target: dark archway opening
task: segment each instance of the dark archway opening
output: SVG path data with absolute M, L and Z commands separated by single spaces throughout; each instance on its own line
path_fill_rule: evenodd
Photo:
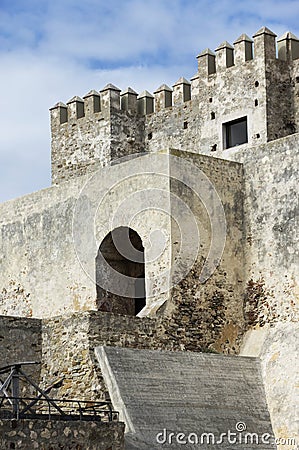
M 130 228 L 126 227 L 120 227 L 107 234 L 100 245 L 96 261 L 96 274 L 97 304 L 98 310 L 128 315 L 136 315 L 143 309 L 146 304 L 145 277 L 144 250 L 141 239 L 137 232 Z M 129 283 L 124 281 L 124 277 L 118 276 L 118 274 L 126 276 Z

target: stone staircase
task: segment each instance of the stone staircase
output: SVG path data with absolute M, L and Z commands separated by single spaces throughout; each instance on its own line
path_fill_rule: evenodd
M 126 423 L 126 449 L 151 450 L 164 448 L 181 449 L 253 449 L 272 449 L 276 447 L 272 441 L 273 433 L 260 371 L 259 359 L 253 358 L 202 353 L 141 350 L 113 347 L 96 347 L 95 352 L 114 407 L 120 411 L 120 419 Z

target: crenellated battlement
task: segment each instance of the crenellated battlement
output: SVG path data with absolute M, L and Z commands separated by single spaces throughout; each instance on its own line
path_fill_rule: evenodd
M 99 92 L 93 90 L 81 98 L 76 96 L 69 100 L 66 105 L 60 102 L 53 106 L 49 111 L 59 110 L 57 117 L 62 125 L 70 119 L 78 119 L 93 113 L 108 111 L 112 108 L 119 109 L 126 111 L 137 112 L 141 115 L 148 114 L 190 100 L 192 96 L 192 83 L 182 77 L 171 88 L 164 83 L 154 91 L 154 107 L 144 107 L 144 98 L 148 99 L 152 98 L 148 91 L 143 91 L 140 95 L 129 87 L 123 92 L 112 84 L 108 84 Z M 276 54 L 278 60 L 290 62 L 299 58 L 299 40 L 292 32 L 287 32 L 278 39 L 276 44 L 276 36 L 269 28 L 263 27 L 253 36 L 254 41 L 244 33 L 234 42 L 233 46 L 227 41 L 222 42 L 214 51 L 207 48 L 197 56 L 198 64 L 198 72 L 192 77 L 191 81 L 198 77 L 204 78 L 211 75 L 215 75 L 225 69 L 237 66 L 251 60 L 259 62 L 276 59 Z M 152 102 L 147 100 L 148 105 Z
M 93 90 L 82 97 L 75 96 L 65 104 L 60 102 L 51 109 L 52 153 L 53 181 L 58 182 L 80 173 L 73 168 L 92 166 L 98 161 L 102 166 L 110 163 L 111 159 L 124 155 L 117 150 L 126 141 L 125 152 L 154 151 L 166 145 L 188 150 L 188 142 L 201 148 L 201 152 L 206 153 L 213 151 L 217 154 L 230 146 L 226 141 L 224 135 L 226 125 L 245 116 L 248 136 L 247 144 L 263 143 L 292 133 L 299 129 L 299 106 L 294 87 L 299 74 L 299 39 L 289 31 L 276 40 L 276 34 L 264 26 L 255 33 L 252 40 L 246 33 L 239 36 L 232 45 L 225 40 L 213 51 L 207 48 L 197 56 L 198 66 L 196 74 L 190 80 L 180 77 L 171 88 L 164 83 L 152 93 L 145 91 L 139 94 L 130 87 L 123 91 L 110 83 L 99 91 Z M 280 96 L 283 89 L 285 96 Z M 57 172 L 64 172 L 63 176 Z
M 175 74 L 171 83 L 164 79 L 153 92 L 136 92 L 131 86 L 122 91 L 112 83 L 58 103 L 51 110 L 52 177 L 54 186 L 1 204 L 0 335 L 2 366 L 19 361 L 42 361 L 40 366 L 31 366 L 35 380 L 53 398 L 70 399 L 79 397 L 80 415 L 95 413 L 95 402 L 109 399 L 127 422 L 126 442 L 117 438 L 123 430 L 105 422 L 111 415 L 111 409 L 100 424 L 78 420 L 80 428 L 65 415 L 57 422 L 58 411 L 48 402 L 49 421 L 35 420 L 45 410 L 30 402 L 29 420 L 11 420 L 3 382 L 0 415 L 0 448 L 95 448 L 119 450 L 126 448 L 154 448 L 154 438 L 173 429 L 182 430 L 172 442 L 187 429 L 204 431 L 203 435 L 228 435 L 227 429 L 239 429 L 236 422 L 257 438 L 251 447 L 256 449 L 261 441 L 274 449 L 274 436 L 281 448 L 299 448 L 299 427 L 295 412 L 298 405 L 298 339 L 299 333 L 298 218 L 299 90 L 299 39 L 289 31 L 279 38 L 269 29 L 263 27 L 252 38 L 244 33 L 232 43 L 224 40 L 213 51 L 208 48 L 198 54 L 196 74 L 190 79 Z M 178 358 L 187 365 L 190 400 L 185 395 Z M 239 409 L 241 389 L 234 390 L 238 373 L 241 388 L 245 387 L 244 410 Z M 216 351 L 209 367 L 201 362 L 205 359 L 202 351 Z M 13 416 L 27 412 L 13 400 Z M 227 371 L 209 373 L 219 360 Z M 200 423 L 190 422 L 192 408 L 199 414 Z M 170 420 L 183 410 L 189 409 L 179 422 Z M 158 383 L 168 391 L 162 403 Z M 195 362 L 204 375 L 199 386 Z M 124 366 L 130 384 L 118 370 Z M 253 392 L 262 400 L 249 403 Z M 220 378 L 223 374 L 227 379 L 221 388 Z M 141 409 L 149 412 L 148 418 L 140 414 Z M 217 403 L 224 405 L 214 414 Z

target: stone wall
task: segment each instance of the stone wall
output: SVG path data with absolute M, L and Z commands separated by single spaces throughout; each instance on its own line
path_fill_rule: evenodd
M 93 178 L 85 185 L 86 177 L 79 177 L 66 183 L 1 205 L 1 225 L 0 245 L 2 250 L 0 288 L 0 312 L 18 316 L 49 317 L 77 311 L 97 309 L 96 286 L 96 259 L 101 242 L 111 230 L 112 218 L 114 227 L 129 225 L 140 235 L 144 249 L 147 304 L 143 314 L 155 314 L 156 310 L 169 296 L 167 289 L 161 294 L 160 286 L 163 282 L 161 272 L 170 273 L 172 253 L 176 240 L 171 231 L 171 197 L 174 184 L 170 184 L 172 158 L 177 153 L 165 152 L 160 154 L 148 155 L 110 167 L 107 173 L 95 172 Z M 214 281 L 219 276 L 223 291 L 231 290 L 232 283 L 240 287 L 242 280 L 242 170 L 239 164 L 199 155 L 193 157 L 184 152 L 178 152 L 179 161 L 189 160 L 193 164 L 194 170 L 201 169 L 218 191 L 225 208 L 227 228 L 226 245 L 220 271 L 214 273 Z M 209 220 L 203 206 L 195 204 L 191 196 L 179 187 L 178 193 L 184 203 L 193 207 L 199 229 L 204 233 L 200 236 L 202 248 L 200 258 L 206 257 L 210 241 Z M 143 214 L 135 214 L 131 221 L 126 215 L 132 205 L 117 216 L 115 212 L 137 194 L 134 207 Z M 163 251 L 159 250 L 159 242 L 150 238 L 157 229 L 167 237 Z M 144 208 L 148 200 L 144 192 L 154 192 L 156 203 L 149 208 Z M 157 258 L 149 257 L 157 247 Z M 222 275 L 227 272 L 227 285 Z M 145 167 L 153 173 L 144 173 Z M 189 224 L 186 223 L 186 236 Z M 234 270 L 228 270 L 233 264 Z M 236 297 L 240 294 L 237 288 Z M 188 174 L 182 173 L 183 178 Z
M 208 48 L 198 56 L 198 71 L 190 82 L 181 77 L 174 85 L 172 89 L 163 84 L 154 94 L 154 108 L 150 107 L 144 116 L 144 108 L 138 108 L 138 104 L 145 99 L 131 93 L 130 102 L 121 102 L 120 90 L 109 84 L 99 93 L 94 92 L 101 105 L 101 110 L 95 113 L 90 107 L 91 97 L 87 96 L 82 100 L 75 100 L 66 106 L 57 106 L 51 110 L 52 152 L 52 174 L 54 183 L 58 183 L 108 164 L 122 156 L 145 151 L 155 152 L 167 147 L 225 158 L 226 147 L 225 138 L 225 124 L 242 117 L 247 117 L 248 143 L 242 144 L 246 148 L 298 132 L 298 104 L 295 87 L 298 76 L 298 60 L 293 61 L 294 55 L 288 55 L 286 61 L 280 50 L 276 59 L 275 34 L 263 27 L 254 37 L 254 58 L 252 50 L 252 41 L 244 34 L 234 43 L 234 48 L 227 42 L 222 43 L 213 54 Z M 61 124 L 60 115 L 61 107 L 65 112 L 68 119 Z M 282 40 L 279 45 L 287 51 L 289 44 L 288 40 Z M 77 103 L 85 111 L 79 115 L 75 113 Z M 152 104 L 153 98 L 145 100 Z
M 298 195 L 297 191 L 298 167 L 298 133 L 246 151 L 232 152 L 229 157 L 242 162 L 244 168 L 245 190 L 244 214 L 246 235 L 246 244 L 244 248 L 246 259 L 246 285 L 244 301 L 244 311 L 247 327 L 241 350 L 241 355 L 256 356 L 261 358 L 266 393 L 275 435 L 284 439 L 296 437 L 299 443 L 298 429 L 294 415 L 298 401 L 296 390 L 298 382 L 298 332 L 299 313 L 298 290 L 298 256 L 296 250 L 298 246 Z M 293 449 L 293 446 L 280 446 L 281 450 L 286 448 Z
M 109 400 L 109 396 L 101 374 L 95 362 L 94 348 L 101 345 L 136 348 L 180 350 L 190 339 L 189 335 L 184 336 L 179 332 L 166 333 L 166 329 L 169 319 L 164 322 L 158 319 L 116 315 L 110 313 L 91 311 L 43 320 L 43 362 L 41 380 L 44 385 L 58 377 L 64 377 L 64 381 L 61 387 L 53 395 L 64 398 L 79 398 L 85 400 Z M 199 341 L 196 349 L 200 349 Z
M 0 316 L 0 346 L 1 350 L 0 367 L 1 367 L 19 362 L 35 362 L 42 363 L 42 349 L 41 326 L 41 321 L 37 319 L 19 318 L 4 316 Z M 41 368 L 41 364 L 39 365 L 29 365 L 24 367 L 25 372 L 37 382 L 39 382 Z M 30 395 L 30 390 L 27 385 L 21 383 L 21 389 L 22 395 Z M 1 375 L 3 379 L 6 375 Z
M 298 134 L 277 140 L 262 146 L 255 147 L 250 151 L 241 151 L 231 157 L 242 162 L 244 168 L 245 192 L 244 212 L 246 240 L 245 253 L 247 287 L 245 293 L 247 316 L 250 326 L 262 326 L 266 323 L 274 324 L 280 322 L 287 322 L 298 321 L 299 315 L 298 292 L 298 258 L 296 250 L 298 246 L 298 197 L 297 190 L 298 168 Z
M 63 382 L 60 388 L 51 390 L 51 396 L 55 398 L 63 398 L 87 400 L 110 400 L 107 390 L 94 358 L 94 348 L 101 345 L 143 349 L 185 350 L 202 351 L 208 350 L 206 346 L 216 339 L 210 328 L 211 335 L 208 340 L 203 334 L 203 329 L 208 333 L 199 323 L 192 322 L 192 312 L 195 305 L 190 305 L 190 309 L 186 312 L 183 301 L 181 305 L 182 311 L 181 317 L 176 313 L 156 318 L 141 318 L 94 311 L 82 312 L 43 320 L 8 317 L 0 316 L 0 332 L 2 355 L 2 361 L 1 366 L 17 362 L 28 361 L 41 361 L 41 366 L 29 366 L 24 369 L 32 377 L 43 387 L 49 386 L 58 379 L 63 378 Z M 225 346 L 234 354 L 234 349 L 230 348 L 230 343 Z M 193 316 L 198 320 L 196 310 Z
M 290 135 L 299 130 L 295 121 L 295 107 L 294 103 L 295 97 L 293 94 L 292 86 L 295 81 L 292 76 L 292 67 L 288 61 L 273 60 L 267 62 L 266 68 L 267 90 L 267 131 L 268 141 L 270 141 Z
M 22 420 L 1 420 L 0 422 L 0 447 L 3 449 L 22 449 L 33 450 L 35 449 L 48 450 L 60 449 L 65 450 L 124 450 L 124 423 L 103 423 L 99 422 L 65 421 Z
M 127 200 L 128 196 L 140 191 L 145 187 L 165 190 L 165 205 L 158 205 L 165 210 L 169 210 L 169 181 L 167 176 L 168 162 L 165 158 L 158 170 L 166 176 L 154 178 L 150 175 L 143 177 L 144 168 L 142 158 L 136 158 L 137 169 L 142 175 L 138 178 L 128 177 L 128 163 L 112 166 L 108 174 L 96 173 L 94 178 L 87 186 L 86 192 L 80 193 L 86 181 L 86 177 L 80 177 L 63 184 L 0 205 L 0 246 L 1 250 L 0 267 L 0 313 L 18 316 L 47 317 L 63 314 L 67 312 L 97 309 L 95 275 L 96 271 L 95 262 L 101 242 L 111 230 L 113 216 L 119 205 Z M 147 216 L 137 216 L 133 224 L 143 243 L 148 241 L 152 231 L 158 228 L 169 236 L 170 219 L 167 215 L 161 216 L 158 211 L 155 215 L 147 211 Z M 152 262 L 146 259 L 146 268 L 153 277 L 159 277 L 161 265 L 169 267 L 171 244 L 168 240 L 164 253 Z M 125 225 L 123 217 L 119 217 L 115 227 Z M 82 253 L 78 256 L 78 245 L 83 242 Z M 148 291 L 148 298 L 153 297 L 156 293 Z M 99 213 L 99 199 L 104 199 Z M 110 185 L 121 180 L 119 187 Z M 142 210 L 143 200 L 141 196 L 139 206 Z M 74 217 L 77 226 L 74 232 Z
M 0 210 L 1 281 L 0 286 L 0 313 L 7 315 L 34 317 L 54 317 L 43 321 L 43 345 L 41 350 L 40 321 L 16 321 L 10 317 L 1 321 L 4 365 L 12 357 L 40 359 L 41 351 L 44 364 L 41 377 L 44 384 L 60 375 L 65 377 L 64 385 L 58 393 L 63 396 L 82 396 L 86 398 L 104 398 L 106 393 L 101 377 L 94 364 L 93 348 L 98 345 L 114 345 L 142 348 L 198 351 L 208 348 L 227 353 L 238 352 L 242 335 L 245 334 L 246 352 L 255 352 L 255 337 L 262 333 L 268 334 L 263 347 L 257 351 L 262 360 L 270 410 L 277 434 L 293 433 L 293 422 L 286 410 L 294 392 L 296 361 L 292 364 L 290 381 L 285 378 L 285 366 L 289 349 L 296 351 L 295 333 L 291 332 L 298 322 L 297 230 L 298 226 L 296 156 L 298 152 L 298 79 L 298 61 L 290 62 L 275 59 L 275 36 L 268 30 L 261 30 L 255 37 L 255 56 L 247 58 L 236 42 L 234 66 L 230 58 L 232 49 L 225 43 L 217 49 L 216 56 L 207 51 L 200 54 L 198 72 L 192 80 L 191 96 L 185 96 L 186 81 L 175 85 L 173 104 L 165 99 L 167 88 L 159 89 L 155 95 L 156 111 L 145 116 L 138 116 L 135 101 L 133 110 L 121 109 L 119 89 L 109 86 L 100 96 L 101 110 L 96 112 L 90 106 L 90 95 L 85 102 L 85 117 L 82 113 L 82 101 L 75 99 L 67 107 L 59 105 L 52 110 L 52 151 L 53 181 L 60 185 L 1 205 Z M 109 231 L 109 215 L 112 209 L 140 187 L 168 189 L 164 206 L 171 212 L 170 195 L 175 193 L 191 207 L 202 232 L 201 251 L 190 272 L 172 291 L 172 299 L 165 303 L 169 296 L 164 296 L 156 309 L 149 303 L 143 314 L 158 314 L 156 319 L 141 319 L 86 312 L 97 308 L 95 284 L 78 260 L 74 246 L 72 224 L 76 201 L 80 197 L 84 220 L 77 231 L 85 243 L 86 257 L 93 272 L 99 244 Z M 227 231 L 225 253 L 213 276 L 203 286 L 198 280 L 211 236 L 207 214 L 203 206 L 188 189 L 169 179 L 171 168 L 167 164 L 159 169 L 168 180 L 154 184 L 144 178 L 136 184 L 127 179 L 127 163 L 111 166 L 111 180 L 126 180 L 119 190 L 110 190 L 106 209 L 96 216 L 95 226 L 98 242 L 91 245 L 91 234 L 85 223 L 96 206 L 96 199 L 106 193 L 108 182 L 102 172 L 92 186 L 95 197 L 79 194 L 88 176 L 80 176 L 123 156 L 145 150 L 154 155 L 169 147 L 178 148 L 173 154 L 186 159 L 204 170 L 218 191 L 226 213 Z M 135 228 L 144 242 L 148 242 L 152 231 L 158 228 L 170 234 L 170 239 L 162 259 L 145 269 L 159 277 L 161 269 L 171 266 L 175 253 L 176 231 L 172 221 L 151 213 L 147 218 L 138 218 Z M 223 135 L 226 122 L 247 116 L 248 143 L 225 150 Z M 62 108 L 69 114 L 67 120 L 61 123 Z M 271 387 L 272 383 L 280 389 L 278 398 Z M 197 155 L 201 153 L 231 161 Z M 273 365 L 275 373 L 275 383 L 270 373 Z M 149 299 L 156 293 L 148 290 Z M 79 310 L 81 315 L 68 315 Z M 277 346 L 281 346 L 281 353 L 277 354 Z M 287 430 L 281 431 L 284 421 Z
M 291 439 L 296 440 L 296 445 L 299 446 L 298 419 L 298 406 L 299 402 L 298 387 L 298 381 L 299 323 L 298 322 L 281 322 L 274 325 L 265 324 L 263 327 L 256 327 L 248 331 L 245 336 L 241 350 L 241 355 L 259 357 L 261 361 L 262 373 L 271 420 L 274 432 L 276 437 L 281 439 L 281 443 L 289 441 L 289 445 L 282 445 L 278 446 L 278 450 L 293 450 L 298 447 L 291 445 Z
M 72 112 L 73 104 L 68 107 L 68 118 L 66 122 L 60 123 L 60 106 L 54 107 L 51 111 L 51 132 L 52 138 L 51 145 L 52 179 L 54 185 L 108 165 L 114 160 L 130 154 L 142 152 L 144 147 L 144 118 L 137 116 L 137 111 L 126 111 L 120 110 L 120 98 L 119 93 L 108 89 L 101 97 L 101 111 L 95 113 L 90 107 L 91 97 L 85 98 L 85 115 L 79 118 Z M 105 97 L 116 95 L 118 100 L 112 103 L 106 101 Z
M 255 60 L 251 60 L 235 66 L 220 70 L 214 74 L 203 74 L 199 72 L 192 81 L 191 100 L 183 103 L 177 104 L 146 116 L 145 128 L 146 142 L 146 150 L 154 152 L 166 146 L 191 152 L 205 154 L 213 156 L 223 156 L 224 151 L 223 132 L 223 124 L 247 116 L 248 128 L 248 140 L 249 146 L 267 141 L 266 120 L 266 86 L 265 76 L 262 64 Z M 260 103 L 255 107 L 255 101 L 258 97 Z M 255 84 L 258 80 L 259 86 Z M 147 139 L 150 134 L 151 139 Z
M 223 153 L 224 145 L 222 124 L 246 116 L 248 121 L 248 139 L 249 145 L 266 142 L 267 138 L 267 128 L 266 123 L 267 113 L 265 65 L 263 60 L 257 59 L 237 62 L 234 66 L 228 67 L 219 65 L 215 73 L 208 74 L 200 69 L 192 80 L 191 93 L 191 100 L 183 101 L 182 95 L 175 95 L 172 106 L 157 107 L 162 92 L 156 92 L 156 111 L 145 116 L 138 116 L 136 112 L 121 110 L 119 92 L 118 98 L 109 109 L 103 107 L 102 111 L 77 118 L 72 115 L 70 105 L 68 109 L 69 121 L 60 124 L 58 111 L 54 109 L 51 114 L 52 152 L 52 179 L 55 184 L 103 166 L 122 156 L 145 151 L 155 152 L 165 148 L 175 148 L 193 152 L 219 156 Z M 84 106 L 87 111 L 87 98 Z M 204 63 L 199 59 L 199 65 Z M 258 99 L 258 105 L 254 102 Z
M 254 146 L 295 133 L 298 129 L 298 104 L 296 86 L 298 82 L 298 60 L 292 61 L 286 61 L 275 59 L 275 44 L 274 39 L 264 57 L 259 51 L 253 60 L 237 60 L 233 66 L 225 67 L 222 62 L 217 65 L 218 55 L 216 51 L 216 70 L 214 74 L 203 71 L 204 59 L 214 58 L 206 53 L 198 56 L 199 66 L 198 72 L 191 80 L 191 100 L 187 101 L 174 102 L 173 106 L 161 109 L 145 117 L 145 150 L 154 152 L 166 146 L 187 151 L 225 158 L 228 151 L 225 147 L 224 127 L 226 123 L 239 118 L 247 117 L 248 137 L 248 143 L 237 147 L 237 150 L 248 151 Z
M 88 294 L 83 297 L 88 287 L 88 279 L 76 284 L 77 275 L 80 271 L 80 265 L 76 257 L 72 240 L 72 212 L 75 199 L 82 185 L 82 180 L 73 183 L 69 190 L 62 187 L 46 189 L 19 199 L 7 202 L 0 206 L 1 213 L 0 226 L 1 230 L 0 237 L 1 256 L 0 265 L 1 269 L 0 294 L 1 313 L 15 316 L 40 317 L 44 315 L 63 313 L 71 303 L 74 309 L 91 309 L 94 304 Z
M 52 391 L 54 397 L 71 399 L 78 398 L 84 400 L 109 400 L 109 395 L 94 356 L 94 348 L 102 345 L 141 349 L 202 351 L 210 351 L 209 346 L 215 347 L 217 341 L 221 351 L 227 353 L 236 353 L 237 349 L 236 337 L 239 333 L 233 329 L 238 326 L 227 322 L 226 316 L 217 328 L 217 318 L 202 325 L 199 319 L 213 313 L 213 307 L 216 314 L 220 314 L 218 302 L 224 299 L 217 299 L 215 295 L 211 302 L 211 307 L 207 314 L 203 314 L 203 308 L 194 309 L 194 305 L 189 304 L 187 312 L 186 304 L 182 301 L 181 308 L 181 316 L 176 312 L 157 318 L 141 318 L 129 316 L 115 315 L 110 313 L 90 311 L 43 320 L 43 361 L 41 377 L 42 385 L 49 384 L 57 378 L 64 377 L 61 388 Z M 218 338 L 226 333 L 227 342 Z M 221 335 L 221 327 L 226 326 L 225 331 Z M 232 330 L 229 336 L 228 329 Z
M 1 335 L 4 339 L 3 350 L 6 364 L 25 359 L 34 359 L 38 356 L 42 360 L 41 375 L 37 366 L 33 367 L 30 373 L 44 387 L 63 375 L 64 380 L 60 389 L 50 391 L 54 397 L 77 398 L 84 400 L 109 400 L 109 395 L 94 355 L 94 349 L 101 345 L 140 349 L 189 350 L 201 351 L 206 349 L 201 344 L 207 340 L 201 334 L 201 327 L 196 323 L 186 325 L 186 318 L 192 310 L 192 305 L 182 303 L 180 321 L 177 323 L 178 315 L 153 319 L 116 315 L 100 312 L 88 312 L 43 320 L 41 345 L 41 329 L 39 320 L 6 317 L 1 317 Z M 242 355 L 260 357 L 268 404 L 276 437 L 285 439 L 294 437 L 298 439 L 294 414 L 298 400 L 296 392 L 297 374 L 296 356 L 298 343 L 298 323 L 286 323 L 251 328 L 246 334 L 241 350 Z M 25 437 L 17 433 L 8 435 L 18 440 Z M 220 309 L 215 297 L 214 306 L 218 314 Z M 46 430 L 45 435 L 50 439 L 50 435 Z M 236 350 L 231 348 L 232 353 Z
M 131 346 L 135 348 L 147 348 L 155 347 L 155 320 L 116 315 L 100 312 L 85 312 L 83 313 L 43 320 L 43 361 L 42 382 L 46 383 L 47 378 L 52 379 L 63 376 L 64 380 L 62 387 L 55 393 L 58 397 L 79 398 L 87 400 L 106 399 L 106 388 L 94 362 L 94 347 L 98 345 L 108 345 Z
M 41 321 L 37 319 L 23 318 L 18 318 L 6 316 L 0 316 L 0 330 L 1 352 L 1 367 L 15 362 L 30 361 L 40 362 L 42 353 L 41 330 Z
M 192 153 L 173 151 L 172 153 L 191 163 L 189 170 L 189 179 L 196 179 L 196 192 L 193 192 L 184 185 L 171 177 L 171 193 L 178 196 L 188 205 L 197 221 L 199 232 L 199 250 L 194 264 L 190 265 L 188 273 L 180 282 L 175 284 L 171 295 L 171 299 L 161 313 L 168 317 L 169 322 L 166 328 L 166 333 L 190 337 L 187 341 L 181 340 L 181 347 L 195 352 L 200 348 L 210 348 L 225 353 L 237 353 L 244 327 L 243 304 L 242 298 L 244 291 L 244 254 L 243 250 L 245 237 L 244 233 L 243 212 L 243 172 L 242 165 L 228 162 L 215 158 L 210 158 Z M 207 280 L 201 281 L 203 266 L 207 259 L 212 242 L 220 247 L 223 241 L 224 248 L 223 253 L 219 257 L 215 270 Z M 183 231 L 187 235 L 192 233 L 191 228 L 184 226 L 184 213 L 179 211 L 177 215 L 180 219 L 180 230 L 172 229 L 173 253 L 173 268 L 177 265 L 175 243 L 179 241 L 178 234 Z M 221 212 L 218 208 L 216 200 L 211 200 L 211 186 L 217 191 L 225 216 L 226 228 L 222 235 L 220 230 L 215 231 L 212 227 L 216 220 L 221 220 Z M 203 200 L 202 194 L 206 187 L 200 176 L 200 170 L 207 175 L 211 184 L 208 188 L 208 199 Z M 216 261 L 209 262 L 210 266 Z M 169 172 L 172 176 L 172 167 Z M 200 200 L 197 193 L 202 196 Z M 184 263 L 188 262 L 186 257 Z

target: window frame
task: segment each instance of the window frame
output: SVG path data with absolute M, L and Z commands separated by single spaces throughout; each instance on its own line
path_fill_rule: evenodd
M 243 145 L 248 143 L 248 120 L 247 116 L 243 116 L 233 120 L 223 123 L 222 130 L 223 128 L 223 146 L 224 150 L 226 149 L 230 149 L 238 146 Z M 245 126 L 245 131 L 244 142 L 232 145 L 231 132 L 231 127 L 234 125 L 239 124 L 241 123 L 245 123 L 246 127 Z

